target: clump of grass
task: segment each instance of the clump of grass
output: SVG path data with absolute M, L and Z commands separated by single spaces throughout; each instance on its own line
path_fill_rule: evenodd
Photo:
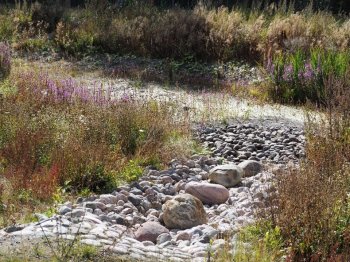
M 262 211 L 264 223 L 258 223 L 254 226 L 246 228 L 239 236 L 236 245 L 236 250 L 225 250 L 219 254 L 219 260 L 248 261 L 277 261 L 283 257 L 289 261 L 348 261 L 350 252 L 349 238 L 350 234 L 350 200 L 349 196 L 350 184 L 350 168 L 349 164 L 350 154 L 350 100 L 348 76 L 349 71 L 343 72 L 344 76 L 340 77 L 336 74 L 342 70 L 340 65 L 338 72 L 333 66 L 323 71 L 324 95 L 324 111 L 322 115 L 307 114 L 306 129 L 307 138 L 306 151 L 306 160 L 300 164 L 300 169 L 293 168 L 276 175 L 276 191 L 267 202 Z
M 235 238 L 235 242 L 233 247 L 228 246 L 219 252 L 217 257 L 214 258 L 214 261 L 226 261 L 249 262 L 247 261 L 256 262 L 280 261 L 282 257 L 285 253 L 283 249 L 283 239 L 281 235 L 281 231 L 279 227 L 274 227 L 271 222 L 265 220 L 261 220 L 254 224 L 242 228 Z

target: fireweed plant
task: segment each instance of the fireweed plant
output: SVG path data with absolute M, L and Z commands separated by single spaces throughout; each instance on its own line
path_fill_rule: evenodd
M 297 103 L 301 104 L 310 101 L 320 105 L 325 105 L 325 91 L 324 80 L 328 79 L 331 75 L 341 80 L 345 79 L 345 75 L 349 68 L 350 62 L 350 56 L 349 52 L 344 52 L 326 51 L 319 49 L 313 49 L 309 55 L 299 50 L 292 54 L 283 55 L 279 54 L 268 60 L 266 68 L 273 86 L 270 89 L 270 94 L 274 101 L 289 103 Z

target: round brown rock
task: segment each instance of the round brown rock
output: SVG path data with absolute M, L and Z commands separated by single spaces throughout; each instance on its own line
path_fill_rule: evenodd
M 190 194 L 196 197 L 202 201 L 205 204 L 213 205 L 214 204 L 221 204 L 226 202 L 229 197 L 229 192 L 224 186 L 217 184 L 202 183 L 196 182 L 190 182 L 186 185 L 185 190 L 185 192 Z
M 240 183 L 243 175 L 243 170 L 240 166 L 232 164 L 224 164 L 226 165 L 221 165 L 217 166 L 210 170 L 209 175 L 210 182 L 222 185 L 225 187 L 230 188 L 228 187 L 233 187 L 239 183 Z
M 181 194 L 176 196 L 172 199 L 163 204 L 163 220 L 167 228 L 174 229 L 187 229 L 199 225 L 207 223 L 207 217 L 202 203 L 199 199 L 195 197 L 190 194 Z
M 149 221 L 151 222 L 146 222 L 141 225 L 137 230 L 135 233 L 135 238 L 139 241 L 150 241 L 156 243 L 158 236 L 164 233 L 169 233 L 169 230 L 157 222 Z
M 242 168 L 243 172 L 243 177 L 249 177 L 254 176 L 261 172 L 263 168 L 261 163 L 257 161 L 251 160 L 246 160 L 244 161 L 238 165 L 238 166 Z

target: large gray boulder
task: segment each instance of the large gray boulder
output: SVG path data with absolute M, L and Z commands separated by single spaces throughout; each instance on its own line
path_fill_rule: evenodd
M 213 205 L 214 204 L 221 204 L 226 202 L 229 197 L 229 191 L 223 186 L 218 184 L 214 184 L 195 182 L 189 182 L 185 187 L 185 192 L 190 194 L 196 197 L 202 201 L 205 204 Z
M 139 227 L 135 233 L 135 238 L 139 241 L 150 241 L 156 243 L 158 236 L 165 233 L 169 233 L 169 230 L 157 222 L 145 222 Z
M 243 177 L 249 177 L 254 176 L 261 172 L 263 168 L 261 163 L 257 161 L 253 160 L 246 160 L 242 162 L 238 165 L 238 166 L 242 168 L 243 172 Z
M 207 223 L 207 217 L 202 203 L 199 199 L 195 197 L 190 194 L 181 194 L 176 196 L 172 199 L 167 201 L 162 207 L 163 213 L 163 220 L 167 228 L 174 229 L 187 229 L 199 225 Z
M 232 164 L 227 164 L 223 165 L 220 165 L 215 167 L 209 171 L 209 178 L 210 182 L 214 183 L 219 184 L 225 187 L 233 187 L 239 183 L 240 183 L 243 175 L 243 170 L 240 166 Z

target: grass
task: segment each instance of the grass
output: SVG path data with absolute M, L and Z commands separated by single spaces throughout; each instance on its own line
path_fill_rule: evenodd
M 54 49 L 74 56 L 88 54 L 92 52 L 105 52 L 119 54 L 132 54 L 145 57 L 166 58 L 181 60 L 187 57 L 192 57 L 203 61 L 228 61 L 234 59 L 245 59 L 252 62 L 265 62 L 276 53 L 291 52 L 301 48 L 307 51 L 313 48 L 332 49 L 343 51 L 348 48 L 349 38 L 349 21 L 345 18 L 336 16 L 324 11 L 310 11 L 309 7 L 298 13 L 282 5 L 277 8 L 253 9 L 245 9 L 237 6 L 231 10 L 224 8 L 211 8 L 199 3 L 193 10 L 175 8 L 161 9 L 137 1 L 118 10 L 107 5 L 103 8 L 91 4 L 81 9 L 63 9 L 62 7 L 41 5 L 23 5 L 14 9 L 4 9 L 0 16 L 0 39 L 5 39 L 9 41 L 19 50 L 29 51 Z
M 57 201 L 57 192 L 65 198 L 69 195 L 92 192 L 98 193 L 109 192 L 122 183 L 133 181 L 142 175 L 144 167 L 150 165 L 160 168 L 174 157 L 187 154 L 190 150 L 179 141 L 186 140 L 189 135 L 186 119 L 173 117 L 173 107 L 164 102 L 134 100 L 127 92 L 119 98 L 114 98 L 111 88 L 97 84 L 89 88 L 69 77 L 60 75 L 52 76 L 41 69 L 30 69 L 26 71 L 21 68 L 14 67 L 9 77 L 0 84 L 0 92 L 2 96 L 0 116 L 0 170 L 1 174 L 0 201 L 2 207 L 0 224 L 4 226 L 24 215 L 23 209 L 32 213 L 44 209 L 45 205 Z
M 345 261 L 349 259 L 350 250 L 348 245 L 349 223 L 350 219 L 349 200 L 350 176 L 348 162 L 350 150 L 348 137 L 349 123 L 349 83 L 343 79 L 339 79 L 334 75 L 325 80 L 325 90 L 327 95 L 326 112 L 325 117 L 321 120 L 315 121 L 310 117 L 307 123 L 308 135 L 308 141 L 306 149 L 307 160 L 300 170 L 281 176 L 278 187 L 278 195 L 275 203 L 276 207 L 274 220 L 277 226 L 281 227 L 281 232 L 286 242 L 291 249 L 290 257 L 294 260 L 303 258 L 321 260 L 336 260 Z M 344 79 L 347 79 L 347 72 Z
M 278 175 L 276 183 L 277 192 L 264 211 L 269 211 L 261 222 L 243 229 L 233 250 L 229 247 L 217 256 L 218 261 L 277 261 L 283 257 L 290 261 L 349 261 L 350 209 L 349 200 L 350 176 L 349 164 L 350 154 L 350 107 L 349 63 L 350 23 L 347 17 L 334 16 L 326 12 L 312 12 L 308 9 L 298 12 L 278 9 L 252 10 L 218 8 L 214 10 L 200 4 L 191 11 L 177 8 L 166 10 L 138 4 L 116 11 L 105 7 L 89 5 L 82 9 L 54 9 L 47 18 L 45 8 L 38 6 L 0 10 L 0 39 L 8 41 L 13 48 L 21 52 L 50 51 L 78 57 L 103 52 L 120 55 L 131 54 L 148 58 L 168 59 L 164 63 L 166 79 L 170 84 L 182 80 L 191 83 L 192 79 L 182 74 L 182 68 L 189 72 L 202 71 L 199 61 L 222 63 L 238 59 L 260 64 L 267 70 L 272 80 L 262 93 L 278 102 L 302 104 L 310 101 L 322 107 L 323 115 L 315 121 L 309 114 L 307 122 L 307 158 L 298 169 Z M 183 117 L 174 117 L 174 104 L 149 100 L 140 102 L 127 93 L 117 98 L 111 88 L 97 83 L 88 87 L 64 74 L 53 76 L 42 69 L 26 69 L 12 65 L 10 49 L 7 44 L 0 44 L 0 223 L 1 227 L 34 219 L 29 214 L 46 210 L 48 205 L 61 202 L 70 196 L 109 192 L 121 183 L 133 181 L 141 175 L 144 167 L 151 165 L 161 169 L 172 157 L 189 154 L 191 148 L 201 154 L 201 149 L 189 139 L 188 122 L 194 113 L 191 104 Z M 203 93 L 201 103 L 203 107 L 198 119 L 203 121 L 219 119 L 226 123 L 232 111 L 224 102 L 229 101 L 226 93 L 219 96 Z M 114 75 L 136 75 L 141 80 L 155 77 L 153 73 L 131 68 L 128 72 L 115 70 Z M 210 80 L 213 87 L 220 82 L 220 67 L 206 72 L 214 77 L 199 74 L 197 82 Z M 81 260 L 97 256 L 94 250 L 84 247 L 77 256 Z M 261 91 L 255 86 L 244 94 L 259 97 Z M 222 103 L 215 110 L 212 105 L 217 96 Z M 248 119 L 251 113 L 249 109 L 242 116 Z M 232 92 L 237 92 L 238 86 L 232 86 Z M 48 216 L 55 211 L 49 209 Z
M 62 239 L 59 240 L 55 239 L 49 239 L 51 242 L 51 248 L 49 247 L 48 243 L 42 240 L 36 240 L 30 245 L 22 242 L 16 245 L 16 249 L 9 247 L 9 252 L 2 253 L 0 250 L 1 261 L 11 262 L 20 261 L 30 262 L 35 261 L 51 261 L 56 262 L 67 261 L 72 262 L 79 261 L 91 262 L 96 261 L 120 261 L 118 262 L 129 261 L 117 255 L 111 254 L 107 251 L 102 251 L 94 246 L 86 245 L 77 240 L 73 242 Z
M 271 195 L 265 206 L 258 212 L 263 216 L 256 224 L 246 228 L 239 234 L 233 250 L 229 247 L 218 255 L 218 261 L 279 261 L 283 257 L 289 261 L 348 261 L 350 252 L 349 239 L 350 210 L 349 199 L 350 180 L 349 159 L 350 154 L 349 123 L 350 104 L 349 97 L 349 84 L 346 80 L 348 73 L 346 71 L 344 78 L 339 78 L 335 75 L 325 76 L 324 84 L 326 99 L 324 115 L 316 119 L 307 113 L 306 130 L 307 137 L 306 152 L 307 159 L 300 163 L 300 167 L 291 169 L 276 174 L 276 193 Z
M 231 9 L 223 8 L 214 8 L 199 4 L 190 10 L 178 8 L 162 9 L 136 1 L 119 9 L 114 9 L 106 3 L 103 7 L 91 4 L 79 9 L 65 9 L 61 7 L 36 4 L 1 10 L 0 19 L 0 39 L 6 39 L 18 53 L 33 53 L 60 54 L 70 57 L 83 57 L 101 53 L 113 54 L 117 56 L 125 56 L 163 59 L 161 63 L 152 68 L 139 64 L 124 64 L 115 66 L 105 72 L 110 76 L 135 78 L 140 81 L 156 81 L 172 85 L 177 83 L 212 88 L 228 88 L 237 84 L 224 77 L 219 65 L 229 65 L 233 61 L 243 61 L 262 66 L 272 77 L 270 89 L 252 87 L 252 93 L 246 92 L 250 97 L 269 98 L 276 102 L 300 104 L 310 101 L 319 105 L 324 105 L 323 84 L 315 66 L 321 55 L 322 69 L 344 70 L 337 66 L 348 66 L 348 51 L 350 40 L 350 23 L 348 17 L 333 14 L 326 11 L 315 11 L 309 6 L 301 11 L 297 12 L 285 3 L 273 7 L 245 9 L 238 6 Z M 291 66 L 293 75 L 288 80 L 284 77 Z M 202 67 L 203 62 L 218 65 L 213 67 Z M 308 78 L 307 73 L 315 74 L 315 79 Z M 299 72 L 305 76 L 301 80 Z M 270 68 L 275 64 L 275 69 Z M 322 71 L 321 74 L 329 74 Z

